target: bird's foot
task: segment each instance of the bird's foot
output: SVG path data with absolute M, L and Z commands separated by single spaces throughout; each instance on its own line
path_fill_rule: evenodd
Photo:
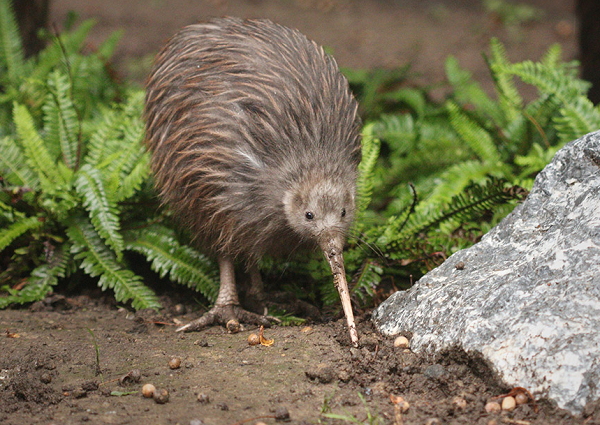
M 281 321 L 274 317 L 261 315 L 245 310 L 238 305 L 215 305 L 201 317 L 178 328 L 175 332 L 187 332 L 198 331 L 204 328 L 218 324 L 225 326 L 232 334 L 240 330 L 240 323 L 243 323 L 260 326 L 270 327 L 271 323 L 276 323 Z

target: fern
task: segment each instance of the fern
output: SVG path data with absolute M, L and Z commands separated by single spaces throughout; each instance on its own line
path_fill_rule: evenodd
M 10 0 L 0 0 L 0 69 L 5 68 L 7 73 L 8 81 L 12 83 L 23 76 L 22 71 L 24 64 L 24 56 L 22 44 L 16 19 L 13 13 Z
M 37 217 L 26 217 L 28 218 L 23 218 L 10 225 L 9 227 L 0 230 L 0 251 L 4 250 L 6 247 L 19 237 L 29 231 L 32 230 L 38 229 L 43 226 L 43 222 Z
M 14 119 L 18 136 L 28 164 L 37 174 L 43 188 L 51 193 L 55 186 L 65 184 L 56 164 L 52 158 L 34 124 L 33 118 L 25 106 L 14 103 Z
M 6 137 L 0 140 L 0 173 L 6 182 L 16 187 L 25 187 L 36 190 L 39 185 L 39 180 L 32 169 L 29 166 L 23 153 L 15 141 L 11 137 Z
M 359 175 L 357 181 L 356 222 L 358 223 L 355 228 L 358 231 L 360 231 L 362 217 L 370 202 L 373 190 L 373 170 L 376 164 L 379 154 L 380 141 L 373 136 L 373 125 L 368 125 L 363 128 L 362 149 L 362 159 L 359 165 L 358 170 Z
M 62 159 L 66 166 L 72 169 L 76 167 L 78 163 L 78 138 L 79 124 L 75 108 L 70 98 L 70 86 L 68 78 L 56 69 L 49 76 L 48 81 L 49 91 L 46 102 L 43 107 L 44 115 L 44 128 L 46 135 L 46 142 L 48 146 L 53 148 L 52 151 L 62 154 Z M 55 154 L 54 157 L 59 156 Z
M 449 115 L 449 119 L 452 126 L 462 139 L 478 157 L 481 161 L 492 164 L 499 163 L 500 156 L 489 133 L 483 128 L 461 111 L 458 105 L 453 102 L 448 101 L 446 105 Z
M 92 224 L 98 233 L 115 252 L 119 260 L 122 258 L 122 253 L 124 245 L 123 238 L 119 231 L 120 225 L 118 215 L 119 212 L 116 203 L 107 195 L 100 171 L 86 164 L 79 170 L 77 179 L 75 185 L 77 191 L 83 199 L 83 204 L 90 214 Z
M 126 249 L 142 253 L 151 263 L 152 269 L 162 277 L 168 274 L 171 280 L 187 286 L 200 292 L 212 303 L 216 300 L 219 288 L 217 268 L 208 258 L 188 246 L 180 244 L 174 236 L 173 232 L 162 226 L 154 225 L 140 231 L 129 231 L 127 239 Z
M 67 230 L 68 235 L 73 244 L 71 250 L 76 260 L 82 260 L 81 267 L 90 277 L 99 277 L 98 284 L 102 290 L 113 289 L 117 302 L 126 302 L 131 301 L 132 306 L 137 309 L 151 308 L 158 309 L 160 304 L 154 292 L 144 285 L 141 278 L 129 270 L 122 267 L 113 253 L 108 250 L 91 223 L 82 220 L 78 220 L 73 222 Z

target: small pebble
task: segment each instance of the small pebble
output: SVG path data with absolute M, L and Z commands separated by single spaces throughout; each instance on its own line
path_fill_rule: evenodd
M 156 389 L 154 385 L 149 383 L 142 386 L 142 395 L 146 398 L 152 398 Z
M 170 369 L 177 369 L 179 368 L 181 364 L 181 360 L 177 357 L 174 357 L 170 359 L 169 364 Z
M 394 347 L 399 348 L 408 348 L 409 346 L 409 339 L 404 336 L 398 336 L 394 341 Z
M 452 402 L 454 406 L 458 409 L 465 409 L 467 405 L 467 403 L 465 399 L 457 396 L 458 397 L 454 397 Z
M 223 411 L 228 411 L 229 409 L 228 405 L 224 403 L 221 403 L 217 404 L 217 407 Z
M 199 402 L 202 404 L 208 404 L 210 401 L 210 399 L 208 395 L 204 393 L 199 393 L 197 397 L 198 402 Z
M 190 425 L 203 425 L 205 424 L 202 420 L 198 419 L 193 419 L 190 421 Z
M 529 397 L 524 393 L 520 393 L 515 396 L 515 398 L 516 404 L 519 405 L 525 404 L 529 401 Z
M 509 411 L 513 411 L 516 406 L 516 400 L 512 396 L 508 396 L 503 399 L 502 404 L 502 410 Z
M 455 265 L 455 268 L 458 270 L 464 270 L 465 266 L 465 263 L 461 261 L 459 262 Z
M 40 381 L 45 384 L 51 383 L 52 379 L 51 375 L 47 373 L 43 373 L 40 378 Z
M 493 401 L 486 403 L 485 408 L 486 412 L 491 413 L 496 413 L 501 411 L 501 407 L 500 404 L 494 401 Z
M 154 391 L 153 396 L 155 402 L 159 404 L 164 404 L 168 402 L 169 400 L 169 394 L 167 390 L 165 389 L 158 389 Z
M 282 406 L 276 408 L 275 413 L 275 417 L 276 421 L 287 421 L 290 419 L 290 415 L 286 407 Z
M 248 336 L 248 343 L 250 346 L 254 346 L 259 344 L 260 342 L 259 336 L 253 333 Z
M 441 421 L 439 418 L 430 418 L 426 420 L 425 425 L 441 425 L 442 422 Z
M 237 333 L 239 332 L 241 328 L 240 324 L 237 320 L 233 319 L 229 321 L 228 321 L 226 325 L 226 327 L 229 333 Z

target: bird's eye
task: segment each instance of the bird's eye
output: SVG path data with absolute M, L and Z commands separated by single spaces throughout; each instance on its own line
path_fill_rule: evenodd
M 311 212 L 309 211 L 305 213 L 305 215 L 306 219 L 311 220 L 314 218 L 314 214 Z
M 346 210 L 347 209 L 343 208 L 341 214 L 341 216 L 342 218 L 346 216 Z

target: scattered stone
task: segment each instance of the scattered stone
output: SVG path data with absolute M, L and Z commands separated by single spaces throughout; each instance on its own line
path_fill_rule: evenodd
M 286 407 L 282 406 L 280 406 L 275 409 L 275 417 L 276 421 L 288 421 L 290 420 L 290 416 L 289 412 Z
M 485 406 L 485 409 L 487 413 L 496 413 L 501 411 L 502 410 L 501 405 L 497 402 L 493 401 L 489 401 Z
M 202 420 L 198 419 L 193 419 L 190 421 L 190 425 L 205 425 L 205 424 Z
M 210 399 L 208 395 L 204 393 L 199 393 L 197 397 L 198 402 L 199 402 L 202 404 L 208 404 L 210 401 Z
M 181 364 L 181 359 L 177 357 L 174 357 L 170 359 L 169 364 L 170 369 L 176 369 L 180 368 Z
M 248 343 L 250 346 L 254 346 L 259 344 L 260 342 L 259 336 L 253 333 L 248 336 Z
M 168 402 L 169 400 L 169 392 L 165 389 L 158 389 L 153 392 L 153 397 L 155 402 L 159 404 L 164 404 Z
M 52 376 L 48 373 L 43 373 L 40 377 L 40 381 L 45 384 L 49 384 L 52 380 Z
M 237 333 L 241 330 L 241 326 L 239 322 L 233 318 L 226 323 L 226 329 L 227 329 L 229 333 Z
M 220 403 L 216 405 L 217 407 L 223 411 L 228 411 L 229 409 L 228 405 L 225 403 Z
M 514 397 L 510 396 L 506 396 L 502 401 L 501 408 L 505 411 L 510 411 L 514 410 L 516 406 L 516 402 Z
M 442 423 L 440 419 L 438 418 L 428 418 L 425 423 L 425 425 L 441 425 Z
M 194 341 L 194 345 L 197 345 L 201 347 L 208 347 L 210 346 L 208 342 L 204 339 L 202 339 Z
M 463 410 L 466 408 L 467 404 L 466 400 L 464 398 L 457 396 L 453 398 L 452 403 L 454 405 L 456 409 Z
M 142 395 L 146 398 L 152 398 L 156 389 L 154 385 L 149 383 L 146 384 L 142 386 Z
M 529 401 L 529 397 L 524 393 L 520 393 L 515 396 L 515 398 L 516 404 L 519 405 L 525 404 Z
M 126 385 L 139 383 L 141 379 L 141 373 L 138 369 L 134 369 L 126 374 L 119 378 L 119 384 L 123 386 L 127 386 Z
M 462 261 L 458 261 L 460 262 L 456 263 L 455 268 L 458 270 L 464 270 L 465 266 L 465 263 Z
M 539 174 L 527 199 L 475 245 L 452 255 L 440 266 L 427 274 L 408 290 L 396 292 L 374 312 L 373 318 L 381 333 L 391 336 L 412 332 L 410 343 L 412 352 L 427 355 L 437 355 L 449 350 L 463 350 L 479 362 L 488 366 L 501 384 L 509 388 L 520 387 L 531 388 L 534 396 L 539 393 L 573 414 L 580 414 L 586 404 L 600 399 L 600 327 L 600 207 L 600 132 L 594 132 L 570 143 L 558 151 L 551 163 Z M 462 261 L 469 266 L 457 271 L 456 265 Z
M 404 336 L 398 336 L 394 341 L 394 347 L 399 348 L 408 348 L 409 346 L 409 339 Z

